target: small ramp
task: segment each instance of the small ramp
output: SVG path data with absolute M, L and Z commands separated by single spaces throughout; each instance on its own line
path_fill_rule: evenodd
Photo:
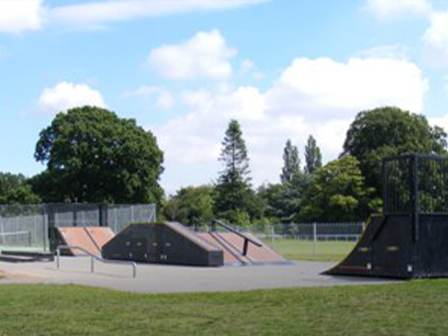
M 108 241 L 114 237 L 114 233 L 110 228 L 104 227 L 61 227 L 57 229 L 59 245 L 74 246 L 79 246 L 91 253 L 97 255 L 101 255 L 101 249 Z M 79 250 L 63 249 L 60 252 L 65 255 L 81 255 L 84 253 Z
M 218 247 L 222 248 L 224 253 L 224 264 L 229 265 L 240 264 L 244 265 L 249 264 L 280 264 L 289 263 L 287 260 L 255 236 L 249 233 L 244 233 L 244 236 L 258 243 L 261 246 L 258 246 L 251 244 L 248 248 L 246 255 L 243 255 L 244 243 L 244 238 L 232 232 L 209 232 L 205 233 L 197 233 L 201 238 Z

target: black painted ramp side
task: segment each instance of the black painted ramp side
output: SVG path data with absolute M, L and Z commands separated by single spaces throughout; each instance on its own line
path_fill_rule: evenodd
M 131 224 L 119 233 L 102 248 L 102 255 L 105 259 L 126 260 L 149 263 L 201 266 L 223 266 L 223 251 L 208 243 L 199 238 L 195 233 L 179 223 L 143 223 L 141 224 Z
M 380 216 L 372 216 L 369 220 L 365 229 L 360 239 L 354 248 L 344 260 L 343 260 L 337 265 L 329 270 L 325 271 L 324 274 L 329 275 L 343 275 L 366 276 L 373 276 L 373 269 L 372 265 L 373 257 L 373 247 L 372 238 L 377 231 L 384 223 L 384 217 Z

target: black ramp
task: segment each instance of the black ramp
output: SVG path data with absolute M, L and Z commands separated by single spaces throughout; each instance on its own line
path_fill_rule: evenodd
M 360 239 L 354 248 L 345 259 L 344 259 L 337 265 L 331 269 L 323 273 L 327 275 L 349 275 L 372 276 L 372 237 L 374 233 L 374 227 L 378 228 L 381 224 L 384 218 L 380 216 L 372 216 L 369 220 L 363 233 Z
M 448 156 L 410 154 L 390 158 L 383 160 L 383 216 L 372 218 L 359 242 L 347 258 L 325 273 L 332 275 L 359 275 L 411 279 L 418 278 L 448 277 Z
M 419 240 L 419 255 L 417 269 L 419 272 L 419 277 L 446 277 L 448 274 L 448 218 L 445 216 L 422 215 L 420 219 Z
M 105 259 L 128 260 L 150 263 L 201 266 L 223 266 L 223 251 L 198 237 L 195 233 L 179 223 L 169 222 L 164 223 L 153 223 L 131 224 L 119 233 L 103 247 L 102 254 Z
M 412 241 L 412 216 L 402 215 L 398 216 L 376 216 L 371 218 L 360 240 L 350 254 L 341 262 L 333 268 L 323 273 L 330 275 L 367 276 L 399 278 L 411 278 L 416 276 L 415 269 L 412 260 L 414 260 L 415 246 Z
M 415 245 L 412 236 L 412 229 L 413 217 L 409 215 L 395 215 L 387 217 L 381 230 L 378 234 L 373 236 L 373 275 L 378 277 L 407 278 L 412 277 L 413 267 L 412 268 L 413 253 Z

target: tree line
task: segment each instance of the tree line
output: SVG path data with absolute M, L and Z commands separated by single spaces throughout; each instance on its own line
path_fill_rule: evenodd
M 163 169 L 163 151 L 158 147 L 156 136 L 136 124 L 135 120 L 120 118 L 113 112 L 97 107 L 86 106 L 58 113 L 49 126 L 42 130 L 37 141 L 34 156 L 37 161 L 45 165 L 45 170 L 29 179 L 20 174 L 0 173 L 0 204 L 25 204 L 65 202 L 116 203 L 157 203 L 160 217 L 193 225 L 205 224 L 216 216 L 234 224 L 243 225 L 271 222 L 348 221 L 364 220 L 370 213 L 381 211 L 381 160 L 386 157 L 406 153 L 447 154 L 447 133 L 438 126 L 432 127 L 423 115 L 415 114 L 393 107 L 385 107 L 359 112 L 349 127 L 340 156 L 324 165 L 320 149 L 314 137 L 310 135 L 304 149 L 304 162 L 302 166 L 299 149 L 287 138 L 283 151 L 283 165 L 279 173 L 279 182 L 262 185 L 255 189 L 251 182 L 250 155 L 245 144 L 243 132 L 238 120 L 231 120 L 224 135 L 219 159 L 223 169 L 218 173 L 216 182 L 208 185 L 182 187 L 172 196 L 166 197 L 159 182 Z

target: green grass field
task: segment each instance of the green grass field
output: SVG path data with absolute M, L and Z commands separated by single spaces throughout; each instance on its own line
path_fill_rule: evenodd
M 227 335 L 289 335 L 448 335 L 448 280 L 429 280 L 387 285 L 355 286 L 344 286 L 328 288 L 305 288 L 227 293 L 197 294 L 145 295 L 74 286 L 26 285 L 0 285 L 0 336 L 30 335 L 39 336 L 68 335 L 72 336 L 81 335 L 109 336 L 118 335 L 210 335 L 214 336 Z
M 337 261 L 341 260 L 352 250 L 356 243 L 353 241 L 345 242 L 347 241 L 317 241 L 315 244 L 311 241 L 302 241 L 290 239 L 278 239 L 270 241 L 265 241 L 286 258 L 290 260 L 314 260 Z

